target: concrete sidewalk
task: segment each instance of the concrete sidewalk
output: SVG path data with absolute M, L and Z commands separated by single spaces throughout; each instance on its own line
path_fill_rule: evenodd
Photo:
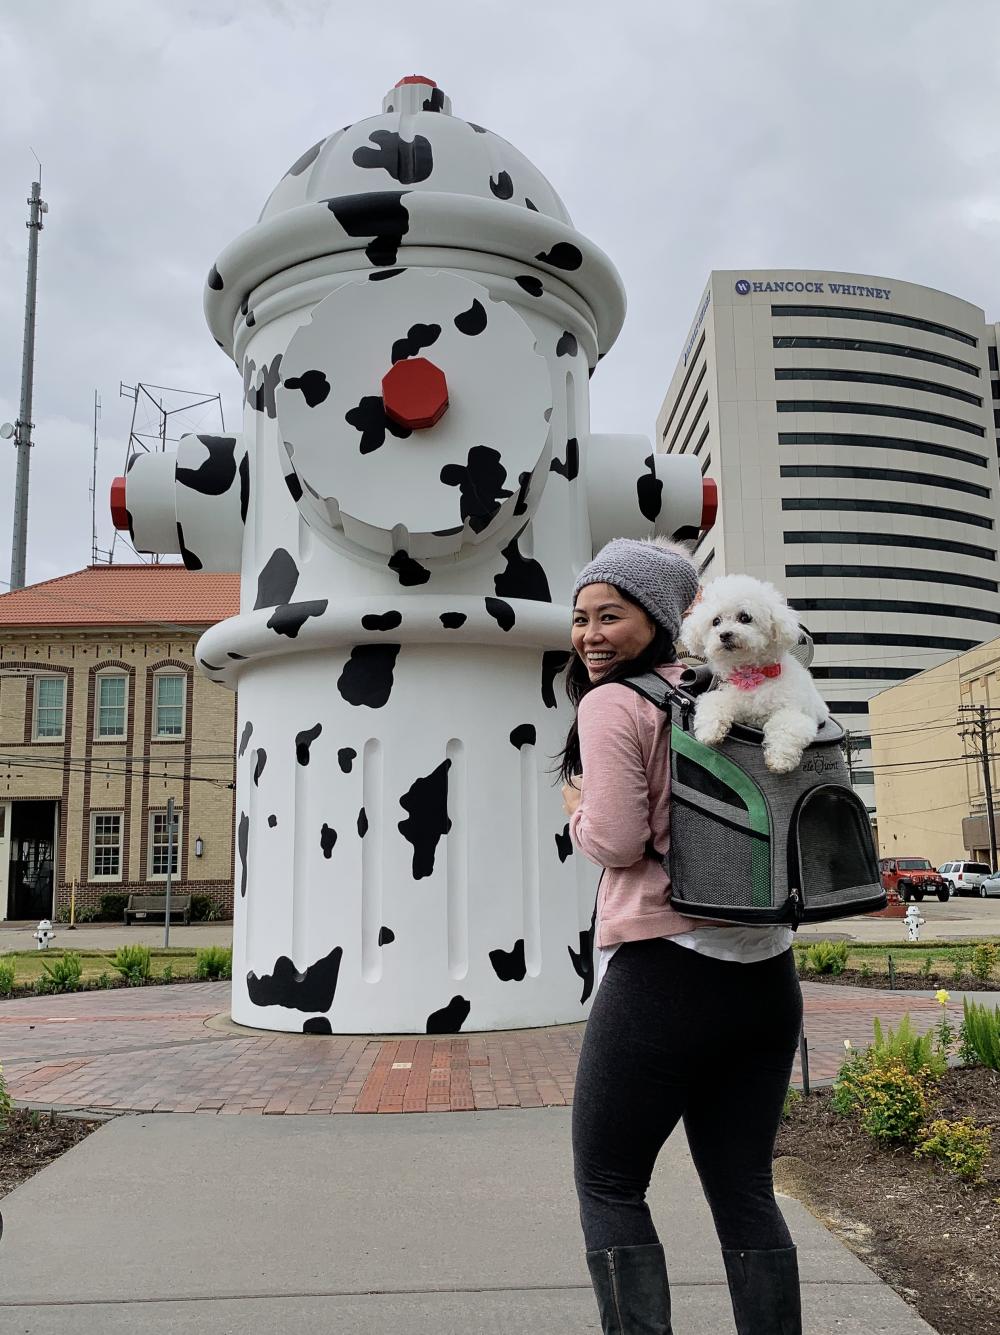
M 0 1249 L 0 1330 L 35 1335 L 123 1335 L 140 1327 L 148 1335 L 220 1335 L 293 1330 L 299 1335 L 385 1335 L 469 1335 L 473 1332 L 576 1335 L 601 1329 L 585 1263 L 572 1178 L 569 1108 L 410 1116 L 285 1118 L 131 1115 L 114 1120 L 2 1201 L 5 1229 Z M 685 1145 L 677 1134 L 661 1152 L 649 1200 L 669 1257 L 678 1335 L 723 1335 L 734 1330 L 718 1245 Z M 806 1335 L 928 1335 L 931 1328 L 795 1201 L 781 1200 L 801 1256 Z

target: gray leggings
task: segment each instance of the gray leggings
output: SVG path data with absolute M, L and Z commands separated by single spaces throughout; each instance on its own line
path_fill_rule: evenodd
M 774 1197 L 771 1164 L 773 1148 L 801 1026 L 802 1002 L 791 949 L 772 959 L 750 964 L 720 961 L 660 938 L 624 944 L 614 953 L 595 998 L 581 1050 L 572 1113 L 574 1172 L 587 1251 L 658 1242 L 645 1196 L 659 1150 L 681 1118 L 723 1250 L 766 1250 L 792 1246 L 791 1237 Z

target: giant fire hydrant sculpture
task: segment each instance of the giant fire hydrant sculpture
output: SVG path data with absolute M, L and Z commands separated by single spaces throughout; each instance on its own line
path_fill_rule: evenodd
M 547 180 L 503 138 L 452 116 L 448 99 L 429 79 L 411 76 L 386 95 L 382 114 L 336 132 L 301 156 L 273 191 L 257 224 L 224 250 L 207 279 L 206 316 L 217 341 L 243 370 L 245 412 L 241 436 L 185 436 L 175 455 L 142 454 L 112 489 L 113 515 L 142 551 L 180 552 L 188 568 L 241 571 L 241 613 L 203 635 L 196 656 L 208 676 L 239 691 L 237 841 L 232 1016 L 240 1023 L 282 1031 L 442 1033 L 544 1025 L 583 1019 L 592 987 L 591 919 L 597 870 L 573 852 L 552 768 L 570 719 L 558 678 L 568 659 L 569 596 L 577 571 L 607 539 L 710 526 L 715 496 L 694 458 L 658 456 L 645 439 L 589 433 L 588 374 L 617 338 L 625 310 L 622 284 L 608 257 L 577 232 Z

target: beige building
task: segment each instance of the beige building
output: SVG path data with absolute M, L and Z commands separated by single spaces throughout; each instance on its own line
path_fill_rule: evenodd
M 972 740 L 959 735 L 979 717 L 969 709 L 984 706 L 995 712 L 985 715 L 1000 730 L 1000 637 L 987 642 L 869 698 L 869 711 L 878 820 L 879 855 L 927 856 L 935 866 L 964 857 L 993 864 L 986 812 L 985 777 L 980 753 Z M 991 739 L 991 780 L 996 826 L 1000 834 L 1000 733 Z
M 162 890 L 171 853 L 166 812 L 168 798 L 174 798 L 175 820 L 171 874 L 176 892 L 209 895 L 226 918 L 232 915 L 234 841 L 235 697 L 195 668 L 194 649 L 204 628 L 238 612 L 238 576 L 189 572 L 176 565 L 97 566 L 0 596 L 0 919 L 37 921 L 65 909 L 75 885 L 77 906 L 97 909 L 103 895 Z

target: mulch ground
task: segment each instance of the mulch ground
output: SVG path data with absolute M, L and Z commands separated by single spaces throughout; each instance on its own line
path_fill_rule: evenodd
M 780 1130 L 775 1151 L 775 1180 L 777 1188 L 801 1200 L 941 1335 L 1000 1335 L 1000 1073 L 982 1068 L 952 1068 L 943 1077 L 933 1115 L 951 1120 L 966 1117 L 993 1127 L 993 1148 L 982 1185 L 967 1185 L 932 1161 L 915 1159 L 910 1151 L 881 1149 L 855 1123 L 832 1109 L 829 1090 L 821 1090 L 798 1102 Z
M 896 970 L 892 987 L 893 991 L 932 991 L 943 988 L 949 991 L 981 991 L 1000 992 L 1000 981 L 993 979 L 986 981 L 977 980 L 966 974 L 957 983 L 950 972 L 932 971 L 929 977 L 916 973 L 906 973 Z M 865 976 L 857 970 L 846 969 L 841 974 L 819 974 L 808 972 L 801 975 L 802 981 L 835 985 L 885 990 L 891 988 L 887 972 L 874 972 Z
M 14 1110 L 4 1123 L 0 1123 L 0 1197 L 4 1196 L 82 1140 L 100 1125 L 99 1121 L 71 1118 L 63 1115 L 33 1114 L 24 1110 Z

